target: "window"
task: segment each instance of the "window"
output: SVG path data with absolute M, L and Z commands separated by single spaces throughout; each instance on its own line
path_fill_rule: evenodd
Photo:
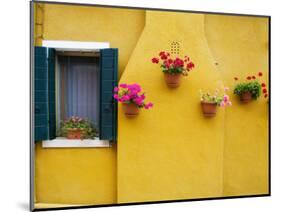
M 61 55 L 52 48 L 40 47 L 35 47 L 34 82 L 34 135 L 35 141 L 50 140 L 55 138 L 58 125 L 58 121 L 63 119 L 71 115 L 75 115 L 89 118 L 99 128 L 99 138 L 102 140 L 108 140 L 112 141 L 116 140 L 117 116 L 117 105 L 113 98 L 113 89 L 117 84 L 117 69 L 118 53 L 117 49 L 101 49 L 98 57 L 89 56 L 85 57 L 77 56 L 69 56 Z M 58 66 L 55 61 L 56 55 L 58 59 Z
M 57 125 L 62 121 L 72 116 L 76 116 L 86 118 L 93 123 L 96 128 L 99 129 L 99 90 L 100 92 L 99 79 L 100 72 L 99 63 L 99 55 L 98 54 L 91 56 L 64 56 L 62 55 L 58 56 L 58 69 L 56 74 L 57 78 L 57 94 L 56 92 L 57 100 Z

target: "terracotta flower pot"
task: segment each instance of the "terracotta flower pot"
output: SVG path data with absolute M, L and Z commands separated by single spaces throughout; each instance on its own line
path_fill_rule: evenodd
M 240 101 L 244 103 L 249 103 L 252 99 L 252 94 L 250 92 L 247 92 L 243 93 L 240 97 Z
M 215 103 L 201 102 L 201 105 L 204 116 L 209 117 L 214 117 L 216 114 L 217 108 L 217 104 Z
M 136 104 L 132 103 L 123 103 L 122 106 L 124 113 L 128 118 L 132 118 L 136 117 L 139 113 L 139 108 Z
M 67 132 L 67 138 L 70 139 L 82 139 L 82 130 L 78 129 L 68 129 Z
M 171 88 L 177 88 L 180 84 L 181 79 L 182 75 L 183 74 L 178 73 L 176 74 L 164 73 L 164 76 L 167 86 Z

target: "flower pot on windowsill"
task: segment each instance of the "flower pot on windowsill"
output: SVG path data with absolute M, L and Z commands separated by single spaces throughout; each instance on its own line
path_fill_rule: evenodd
M 138 116 L 139 112 L 139 108 L 136 104 L 132 103 L 122 103 L 122 107 L 125 115 L 127 115 L 125 116 L 129 118 L 133 118 L 137 116 Z
M 67 129 L 67 138 L 70 139 L 82 139 L 82 137 L 83 131 L 80 129 Z
M 179 87 L 182 75 L 181 73 L 164 73 L 164 76 L 167 86 L 171 88 L 175 88 Z
M 214 117 L 216 114 L 217 109 L 217 105 L 216 103 L 202 102 L 201 101 L 201 106 L 203 114 L 206 117 Z
M 252 100 L 252 96 L 251 92 L 247 91 L 249 92 L 245 92 L 240 95 L 240 101 L 243 103 L 248 103 Z

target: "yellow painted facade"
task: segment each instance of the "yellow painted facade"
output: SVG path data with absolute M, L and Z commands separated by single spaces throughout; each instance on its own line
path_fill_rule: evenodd
M 70 204 L 105 204 L 116 203 L 117 199 L 116 155 L 117 151 L 116 145 L 111 148 L 65 149 L 43 149 L 40 142 L 36 144 L 35 173 L 36 202 L 41 203 Z M 68 6 L 48 4 L 41 4 L 35 8 L 36 14 L 36 22 L 41 24 L 35 26 L 35 39 L 36 45 L 42 45 L 42 40 L 60 40 L 83 41 L 109 42 L 112 48 L 119 48 L 119 74 L 121 74 L 139 37 L 144 26 L 144 11 L 128 10 L 110 9 L 78 6 Z
M 142 111 L 136 119 L 126 119 L 120 109 L 118 115 L 118 143 L 111 148 L 71 149 L 43 149 L 40 142 L 36 144 L 35 172 L 36 202 L 40 204 L 101 204 L 169 200 L 255 194 L 268 194 L 268 105 L 266 100 L 262 98 L 247 105 L 241 105 L 235 96 L 231 95 L 233 106 L 225 109 L 220 108 L 216 117 L 209 119 L 203 117 L 199 102 L 199 90 L 210 90 L 225 85 L 234 88 L 233 76 L 242 77 L 262 70 L 266 78 L 268 71 L 268 23 L 266 18 L 228 16 L 137 10 L 44 4 L 41 15 L 35 15 L 37 22 L 43 22 L 43 28 L 35 27 L 35 37 L 41 34 L 43 39 L 49 40 L 97 41 L 110 42 L 110 46 L 119 49 L 119 74 L 120 82 L 141 84 L 147 95 L 148 100 L 154 102 L 154 109 L 147 111 Z M 151 63 L 151 58 L 161 50 L 170 50 L 170 44 L 174 41 L 180 42 L 180 55 L 190 55 L 196 66 L 187 78 L 182 79 L 181 86 L 175 90 L 166 87 L 160 67 Z M 38 38 L 35 43 L 40 46 L 42 39 Z
M 268 105 L 267 101 L 263 97 L 249 104 L 243 105 L 238 101 L 236 96 L 232 95 L 233 103 L 231 110 L 227 110 L 225 115 L 224 156 L 224 181 L 223 186 L 224 190 L 223 194 L 230 196 L 258 194 L 268 193 Z M 227 16 L 223 17 L 216 15 L 207 15 L 205 21 L 205 26 L 206 36 L 211 50 L 215 59 L 218 64 L 218 69 L 225 84 L 230 85 L 232 89 L 234 85 L 233 77 L 244 78 L 249 75 L 255 75 L 259 71 L 263 72 L 263 78 L 266 83 L 268 82 L 268 19 L 264 18 L 239 17 Z

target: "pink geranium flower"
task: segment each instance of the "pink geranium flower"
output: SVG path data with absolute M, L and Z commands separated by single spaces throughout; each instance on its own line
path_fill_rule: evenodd
M 120 84 L 120 87 L 123 88 L 127 88 L 127 84 Z
M 142 89 L 140 85 L 136 83 L 132 84 L 123 84 L 125 83 L 121 84 L 117 87 L 114 88 L 114 96 L 113 94 L 114 99 L 118 101 L 118 102 L 127 103 L 131 103 L 135 104 L 139 107 L 143 107 L 146 109 L 150 109 L 153 105 L 151 102 L 147 104 L 146 105 L 144 101 L 146 97 L 144 93 L 140 93 L 142 92 Z
M 144 105 L 145 109 L 148 109 L 153 107 L 153 103 L 149 102 L 148 104 Z

